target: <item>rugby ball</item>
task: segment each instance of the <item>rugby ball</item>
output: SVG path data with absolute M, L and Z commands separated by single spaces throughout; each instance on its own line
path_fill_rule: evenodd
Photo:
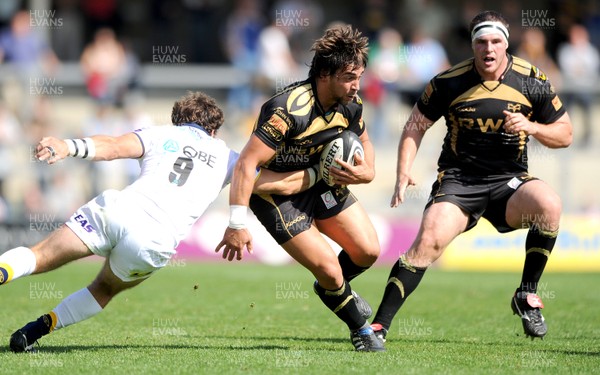
M 343 169 L 340 164 L 334 160 L 338 159 L 342 160 L 352 165 L 355 165 L 354 156 L 357 153 L 364 158 L 364 148 L 357 134 L 348 130 L 344 130 L 334 139 L 324 146 L 321 152 L 319 167 L 319 172 L 320 176 L 325 183 L 330 186 L 336 185 L 332 182 L 333 177 L 330 173 L 330 168 L 333 167 Z

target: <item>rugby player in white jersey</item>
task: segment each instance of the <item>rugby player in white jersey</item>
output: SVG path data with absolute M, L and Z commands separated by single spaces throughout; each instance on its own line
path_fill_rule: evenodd
M 37 340 L 44 335 L 98 314 L 116 294 L 140 283 L 165 265 L 176 252 L 176 247 L 186 236 L 193 225 L 215 199 L 223 187 L 229 183 L 238 154 L 227 147 L 225 142 L 214 137 L 223 123 L 223 114 L 213 98 L 199 92 L 189 93 L 175 102 L 171 116 L 173 126 L 160 126 L 137 130 L 118 137 L 99 135 L 81 139 L 59 139 L 52 137 L 43 138 L 36 146 L 36 158 L 51 164 L 70 156 L 91 160 L 140 159 L 141 172 L 137 180 L 121 191 L 108 189 L 77 210 L 66 223 L 32 248 L 18 247 L 0 254 L 0 285 L 23 276 L 50 271 L 69 262 L 95 254 L 106 258 L 104 265 L 94 281 L 88 286 L 70 295 L 51 311 L 13 333 L 10 340 L 10 349 L 15 352 L 30 351 Z M 309 168 L 298 172 L 278 173 L 266 170 L 258 172 L 254 191 L 265 193 L 292 194 L 306 189 L 315 183 L 316 172 Z

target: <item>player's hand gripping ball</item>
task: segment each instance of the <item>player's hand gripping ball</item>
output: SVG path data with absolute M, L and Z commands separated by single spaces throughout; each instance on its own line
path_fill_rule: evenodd
M 320 176 L 325 183 L 330 186 L 334 186 L 333 177 L 330 173 L 330 167 L 335 167 L 341 169 L 343 169 L 340 164 L 335 161 L 336 158 L 344 161 L 351 165 L 355 165 L 354 159 L 354 155 L 358 153 L 364 159 L 364 149 L 362 143 L 356 133 L 348 130 L 345 130 L 340 133 L 338 137 L 327 143 L 321 152 L 319 170 Z

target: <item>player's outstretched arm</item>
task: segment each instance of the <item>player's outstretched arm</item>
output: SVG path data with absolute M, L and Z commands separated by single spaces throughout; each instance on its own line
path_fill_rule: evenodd
M 216 247 L 215 252 L 223 251 L 223 258 L 232 261 L 234 258 L 240 261 L 243 257 L 243 251 L 246 247 L 248 252 L 252 253 L 252 236 L 246 227 L 247 211 L 254 185 L 257 166 L 261 165 L 272 158 L 275 152 L 259 139 L 256 135 L 252 135 L 250 139 L 242 151 L 235 165 L 231 184 L 229 201 L 230 205 L 230 221 L 222 240 Z
M 412 166 L 418 149 L 425 133 L 434 122 L 423 115 L 416 105 L 415 105 L 404 127 L 398 147 L 397 168 L 397 175 L 394 192 L 390 204 L 391 207 L 396 207 L 404 201 L 404 194 L 408 186 L 415 185 L 415 182 L 410 175 Z
M 36 158 L 41 161 L 45 161 L 49 164 L 53 164 L 69 156 L 96 161 L 129 158 L 138 158 L 142 156 L 144 151 L 143 146 L 139 138 L 133 133 L 128 133 L 121 136 L 114 137 L 103 135 L 97 135 L 81 139 L 61 139 L 53 137 L 45 137 L 36 145 L 35 154 Z

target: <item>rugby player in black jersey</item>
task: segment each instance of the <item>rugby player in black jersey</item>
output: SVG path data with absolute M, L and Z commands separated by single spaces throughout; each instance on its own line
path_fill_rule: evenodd
M 326 306 L 348 325 L 353 345 L 357 351 L 384 351 L 383 345 L 375 336 L 367 320 L 372 312 L 370 306 L 351 289 L 349 282 L 370 267 L 378 257 L 380 250 L 376 232 L 364 209 L 348 189 L 346 185 L 368 183 L 374 179 L 374 152 L 362 119 L 362 102 L 357 95 L 361 77 L 367 64 L 368 40 L 358 31 L 347 25 L 329 29 L 313 44 L 314 55 L 307 80 L 290 85 L 270 99 L 263 105 L 253 133 L 242 152 L 235 168 L 230 193 L 231 217 L 222 242 L 217 247 L 216 252 L 223 248 L 223 258 L 240 260 L 245 246 L 250 253 L 253 239 L 244 224 L 248 205 L 275 240 L 298 262 L 308 269 L 317 278 L 313 288 Z M 344 130 L 355 132 L 361 140 L 364 148 L 364 158 L 355 157 L 356 166 L 341 162 L 345 170 L 337 169 L 332 170 L 336 185 L 331 187 L 320 181 L 307 191 L 290 196 L 272 195 L 252 195 L 252 186 L 257 166 L 275 171 L 287 171 L 307 168 L 318 163 L 321 148 Z M 322 233 L 340 245 L 343 249 L 337 256 Z
M 568 115 L 544 73 L 524 60 L 507 54 L 509 26 L 503 16 L 493 11 L 479 13 L 472 21 L 470 27 L 474 57 L 458 64 L 433 78 L 414 107 L 404 128 L 398 147 L 397 178 L 390 206 L 395 207 L 403 202 L 406 189 L 416 183 L 411 176 L 411 167 L 426 130 L 443 115 L 446 121 L 447 130 L 438 164 L 438 175 L 425 208 L 417 237 L 406 253 L 400 257 L 391 270 L 382 300 L 372 325 L 378 337 L 384 340 L 394 317 L 408 296 L 415 290 L 428 266 L 441 256 L 444 250 L 455 237 L 475 226 L 481 217 L 487 218 L 500 233 L 523 228 L 528 229 L 525 245 L 525 258 L 521 281 L 511 301 L 513 312 L 521 317 L 525 334 L 532 337 L 543 337 L 548 330 L 540 309 L 544 306 L 536 293 L 536 288 L 557 237 L 561 212 L 561 199 L 546 183 L 529 175 L 527 163 L 527 143 L 530 136 L 548 148 L 568 147 L 572 140 L 572 126 Z

